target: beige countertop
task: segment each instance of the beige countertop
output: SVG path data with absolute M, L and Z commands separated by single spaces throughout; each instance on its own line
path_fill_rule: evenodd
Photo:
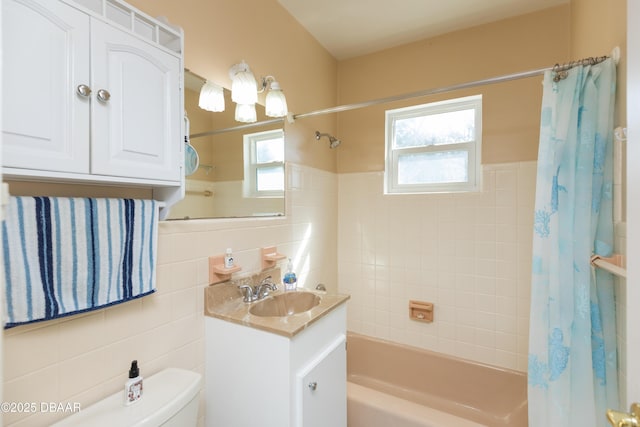
M 233 281 L 208 286 L 205 290 L 205 316 L 207 316 L 229 321 L 291 338 L 340 305 L 346 302 L 351 297 L 348 295 L 336 294 L 300 289 L 296 292 L 312 292 L 320 297 L 320 303 L 306 312 L 280 317 L 266 317 L 253 315 L 248 311 L 252 305 L 260 302 L 244 303 L 240 291 Z M 274 296 L 283 293 L 282 289 L 270 294 Z M 281 289 L 281 284 L 277 287 Z

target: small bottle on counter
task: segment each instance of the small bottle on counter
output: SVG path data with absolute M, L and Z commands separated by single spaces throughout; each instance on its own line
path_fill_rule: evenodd
M 139 373 L 139 369 L 137 364 L 137 360 L 132 360 L 129 372 L 129 378 L 125 385 L 125 405 L 130 405 L 140 400 L 142 396 L 143 388 L 143 379 Z
M 289 259 L 286 272 L 283 278 L 284 288 L 285 291 L 293 291 L 297 289 L 297 278 L 295 273 L 293 270 L 293 266 L 290 258 Z
M 234 265 L 234 261 L 231 248 L 227 248 L 226 251 L 224 259 L 224 267 L 227 268 L 232 268 Z

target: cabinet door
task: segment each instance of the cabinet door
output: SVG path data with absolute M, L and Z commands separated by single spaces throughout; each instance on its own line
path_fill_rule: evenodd
M 298 427 L 346 427 L 346 347 L 346 337 L 342 334 L 324 351 L 297 374 L 298 389 L 297 394 L 298 400 L 297 405 L 298 409 L 297 423 Z
M 182 158 L 181 124 L 183 116 L 180 111 L 180 62 L 179 58 L 116 28 L 111 27 L 98 20 L 91 20 L 91 31 L 92 81 L 95 95 L 92 104 L 92 132 L 91 173 L 105 175 L 173 181 L 180 181 Z M 108 91 L 109 100 L 101 100 L 99 91 Z
M 90 99 L 76 92 L 79 85 L 90 86 L 89 75 L 89 16 L 59 1 L 53 0 L 2 0 L 2 75 L 3 95 L 2 106 L 3 166 L 21 168 L 82 173 L 89 172 L 89 109 Z

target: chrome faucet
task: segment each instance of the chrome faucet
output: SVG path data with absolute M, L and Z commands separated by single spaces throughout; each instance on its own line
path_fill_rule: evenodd
M 253 286 L 245 284 L 238 286 L 243 294 L 243 301 L 247 303 L 254 302 L 262 299 L 269 295 L 269 291 L 277 291 L 277 286 L 273 282 L 271 276 L 267 276 L 257 285 Z
M 243 294 L 243 302 L 247 303 L 255 301 L 254 300 L 253 293 L 253 289 L 251 285 L 244 284 L 239 286 L 238 287 Z
M 266 276 L 260 283 L 257 287 L 255 293 L 257 296 L 257 300 L 264 298 L 269 294 L 269 290 L 272 291 L 277 291 L 277 286 L 273 282 L 271 276 Z

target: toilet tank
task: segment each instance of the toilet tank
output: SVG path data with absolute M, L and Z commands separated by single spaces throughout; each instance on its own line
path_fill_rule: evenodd
M 196 372 L 174 368 L 168 368 L 143 380 L 143 395 L 140 401 L 128 406 L 124 406 L 124 389 L 120 392 L 112 395 L 94 404 L 55 424 L 56 427 L 68 427 L 72 426 L 111 427 L 115 426 L 122 427 L 182 427 L 195 426 L 197 421 L 199 393 L 202 386 L 202 376 Z

